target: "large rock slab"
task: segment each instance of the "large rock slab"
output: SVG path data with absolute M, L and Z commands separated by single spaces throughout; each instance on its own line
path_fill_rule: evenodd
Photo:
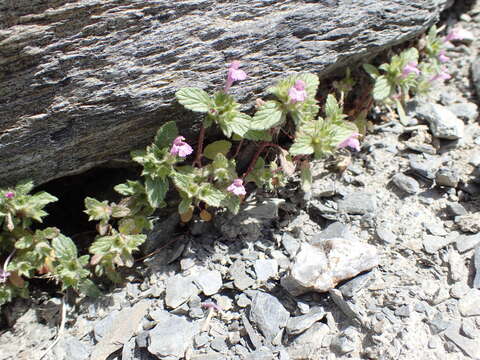
M 315 71 L 322 77 L 335 69 L 414 37 L 436 22 L 447 0 L 358 0 L 310 1 L 240 0 L 236 1 L 186 0 L 169 1 L 111 0 L 44 1 L 40 0 L 0 1 L 0 139 L 0 185 L 10 184 L 25 178 L 31 178 L 38 184 L 63 176 L 82 172 L 98 165 L 128 159 L 129 150 L 143 147 L 151 141 L 158 126 L 166 120 L 177 120 L 184 136 L 193 137 L 200 120 L 173 103 L 175 90 L 184 86 L 197 86 L 210 90 L 222 87 L 226 72 L 225 63 L 233 59 L 241 59 L 250 78 L 234 88 L 237 98 L 251 101 L 260 94 L 277 78 L 290 72 Z

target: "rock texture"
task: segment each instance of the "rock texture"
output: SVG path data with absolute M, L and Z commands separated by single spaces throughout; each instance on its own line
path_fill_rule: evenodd
M 285 278 L 283 282 L 286 289 L 294 295 L 299 295 L 310 291 L 325 292 L 333 288 L 341 281 L 352 278 L 360 273 L 371 269 L 379 264 L 379 259 L 377 251 L 374 246 L 357 241 L 338 238 L 335 238 L 311 245 L 306 243 L 302 245 L 293 263 L 289 273 Z
M 27 177 L 39 184 L 65 175 L 78 173 L 100 164 L 127 159 L 129 150 L 142 147 L 150 141 L 159 125 L 166 120 L 176 120 L 186 136 L 192 136 L 197 121 L 173 103 L 173 94 L 180 87 L 189 85 L 210 89 L 221 87 L 225 76 L 225 63 L 233 59 L 241 59 L 250 78 L 234 89 L 238 98 L 251 100 L 258 95 L 276 78 L 288 72 L 317 71 L 321 77 L 336 68 L 416 36 L 436 21 L 440 12 L 445 6 L 446 0 L 406 0 L 310 1 L 240 0 L 236 1 L 184 0 L 173 1 L 59 0 L 5 0 L 0 2 L 0 165 L 0 184 L 10 184 Z

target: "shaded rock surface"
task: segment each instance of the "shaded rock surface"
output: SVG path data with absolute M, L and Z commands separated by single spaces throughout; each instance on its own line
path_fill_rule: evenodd
M 446 1 L 398 0 L 321 1 L 317 2 L 241 0 L 235 2 L 194 0 L 144 2 L 129 0 L 119 3 L 114 0 L 90 0 L 70 1 L 63 0 L 54 2 L 32 1 L 4 1 L 0 3 L 0 41 L 2 90 L 0 100 L 0 183 L 13 183 L 28 177 L 40 183 L 69 174 L 79 173 L 102 163 L 128 159 L 129 150 L 141 148 L 151 141 L 158 126 L 166 120 L 176 120 L 184 135 L 191 138 L 196 127 L 192 125 L 192 114 L 186 113 L 173 103 L 174 92 L 182 86 L 197 86 L 211 90 L 222 86 L 225 76 L 225 60 L 241 59 L 250 78 L 235 90 L 240 99 L 252 99 L 252 95 L 264 91 L 273 80 L 272 75 L 305 70 L 305 65 L 323 75 L 366 54 L 372 54 L 416 36 L 435 22 Z

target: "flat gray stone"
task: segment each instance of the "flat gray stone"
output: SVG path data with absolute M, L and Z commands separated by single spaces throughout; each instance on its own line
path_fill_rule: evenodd
M 273 340 L 286 325 L 290 315 L 277 298 L 269 294 L 258 291 L 254 297 L 250 311 L 250 320 L 256 324 L 269 343 Z
M 453 324 L 445 331 L 444 336 L 451 341 L 457 346 L 468 356 L 475 360 L 480 359 L 480 346 L 478 346 L 478 341 L 472 340 L 460 335 L 460 324 Z
M 166 280 L 166 288 L 165 303 L 167 307 L 174 309 L 178 307 L 187 301 L 193 296 L 197 295 L 199 291 L 197 287 L 193 284 L 193 278 L 189 277 L 183 277 L 180 273 Z
M 392 244 L 396 241 L 397 237 L 396 235 L 384 226 L 378 226 L 376 229 L 376 234 L 377 236 L 383 243 L 388 244 Z
M 218 336 L 219 337 L 216 337 L 211 341 L 210 346 L 212 349 L 216 351 L 224 354 L 228 352 L 228 347 L 226 341 L 226 339 L 227 338 Z
M 106 334 L 112 331 L 112 327 L 114 323 L 116 317 L 119 313 L 119 311 L 118 310 L 114 310 L 110 313 L 104 318 L 96 322 L 94 326 L 94 333 L 95 339 L 98 343 L 99 342 L 104 338 Z
M 209 296 L 216 294 L 221 288 L 223 284 L 222 279 L 221 273 L 217 270 L 204 270 L 195 276 L 194 281 L 196 285 L 200 288 L 204 295 Z
M 467 294 L 460 299 L 458 303 L 458 309 L 461 315 L 466 317 L 471 316 L 480 316 L 480 289 L 470 289 Z
M 291 258 L 295 255 L 298 250 L 300 245 L 298 240 L 296 239 L 291 235 L 287 233 L 284 233 L 282 237 L 282 244 L 285 249 Z
M 248 355 L 245 360 L 271 360 L 275 358 L 273 352 L 267 347 L 263 347 L 250 353 Z
M 431 235 L 427 234 L 423 236 L 423 247 L 425 251 L 429 254 L 434 254 L 454 241 L 455 240 L 451 237 L 447 237 Z
M 278 264 L 276 260 L 274 259 L 260 259 L 255 261 L 254 265 L 254 269 L 257 276 L 257 280 L 263 282 L 268 280 L 277 276 L 278 272 Z
M 471 235 L 460 235 L 456 240 L 456 244 L 457 250 L 461 253 L 467 252 L 468 251 L 476 247 L 476 245 L 480 243 L 480 232 L 479 234 Z
M 433 136 L 441 139 L 456 140 L 462 138 L 464 135 L 464 124 L 462 120 L 458 119 L 456 115 L 447 108 L 441 105 L 432 103 L 424 103 L 415 108 L 416 115 L 429 123 Z
M 91 347 L 83 343 L 77 339 L 68 335 L 61 338 L 56 346 L 54 351 L 55 355 L 55 359 L 60 360 L 88 360 L 90 357 Z
M 364 215 L 368 213 L 374 213 L 377 208 L 377 203 L 375 194 L 362 192 L 358 192 L 347 195 L 344 199 L 337 201 L 339 211 L 354 215 L 355 214 Z
M 353 321 L 357 321 L 363 324 L 363 315 L 358 307 L 354 304 L 344 299 L 341 292 L 336 289 L 329 289 L 329 293 L 333 301 L 348 318 Z
M 302 334 L 295 338 L 292 344 L 288 346 L 287 351 L 291 359 L 315 359 L 318 355 L 321 350 L 324 338 L 329 334 L 330 328 L 325 324 L 321 322 L 316 322 L 306 331 Z
M 437 159 L 433 159 L 425 160 L 418 158 L 420 157 L 417 157 L 410 159 L 409 164 L 410 168 L 417 174 L 426 179 L 430 179 L 431 180 L 435 179 L 436 172 L 438 171 L 441 162 Z
M 240 290 L 244 290 L 254 285 L 255 281 L 250 277 L 246 274 L 244 262 L 240 259 L 237 259 L 230 267 L 229 271 L 230 275 L 234 282 L 235 287 Z
M 356 293 L 365 288 L 372 280 L 372 272 L 366 272 L 368 273 L 361 274 L 346 282 L 338 287 L 341 292 L 343 296 L 350 298 L 354 297 Z
M 184 317 L 170 314 L 166 311 L 156 313 L 156 316 L 158 323 L 153 329 L 149 331 L 149 342 L 148 351 L 153 355 L 163 359 L 178 359 L 183 358 L 186 350 L 192 346 L 194 337 L 198 330 L 198 324 L 187 321 Z
M 405 175 L 401 173 L 398 173 L 392 177 L 392 181 L 398 188 L 406 193 L 411 194 L 411 195 L 416 194 L 420 191 L 420 187 L 418 182 L 413 178 Z
M 460 176 L 459 176 L 458 172 L 452 169 L 444 168 L 440 168 L 436 174 L 435 179 L 436 184 L 440 186 L 453 187 L 453 188 L 457 187 L 458 184 L 460 180 Z
M 467 212 L 465 208 L 459 203 L 449 203 L 447 206 L 447 210 L 451 216 L 459 216 L 467 214 Z
M 311 327 L 315 323 L 320 320 L 323 319 L 326 314 L 325 310 L 320 307 L 313 307 L 309 313 L 299 316 L 294 317 L 290 317 L 288 321 L 286 326 L 286 330 L 289 335 L 297 335 L 302 333 Z
M 353 239 L 354 237 L 348 225 L 339 222 L 335 222 L 330 224 L 324 229 L 319 233 L 313 236 L 310 242 L 313 243 L 322 242 L 325 240 L 336 238 L 342 238 Z
M 478 107 L 476 104 L 467 102 L 469 103 L 458 103 L 452 104 L 448 106 L 448 109 L 458 117 L 468 121 L 475 120 L 478 116 Z

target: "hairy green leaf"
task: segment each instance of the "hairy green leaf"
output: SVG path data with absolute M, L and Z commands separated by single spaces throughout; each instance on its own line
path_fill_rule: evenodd
M 363 69 L 374 79 L 378 78 L 381 74 L 380 73 L 376 67 L 370 64 L 363 64 Z
M 171 145 L 173 141 L 178 135 L 178 131 L 176 123 L 173 121 L 169 121 L 161 126 L 157 132 L 154 141 L 155 145 L 160 149 Z
M 193 111 L 198 112 L 208 112 L 214 105 L 213 101 L 209 95 L 203 90 L 198 88 L 183 88 L 176 92 L 177 101 L 186 108 Z
M 299 155 L 306 155 L 313 154 L 314 152 L 314 147 L 312 142 L 312 138 L 308 135 L 302 134 L 298 134 L 296 138 L 294 143 L 292 145 L 289 150 L 289 153 L 294 156 Z
M 75 244 L 70 238 L 60 234 L 59 236 L 52 240 L 52 246 L 54 250 L 57 257 L 61 259 L 76 259 L 77 255 L 77 249 Z
M 110 218 L 111 214 L 111 209 L 107 201 L 101 202 L 93 198 L 87 197 L 85 200 L 85 204 L 86 210 L 84 211 L 89 217 L 89 221 L 95 220 L 99 221 L 108 222 Z
M 272 139 L 272 135 L 266 130 L 249 130 L 242 136 L 246 139 L 256 141 L 271 141 Z
M 198 198 L 206 203 L 210 206 L 217 207 L 221 206 L 221 202 L 222 202 L 226 195 L 221 191 L 215 188 L 213 185 L 209 184 L 205 184 L 201 186 L 201 187 L 198 194 Z
M 154 178 L 147 176 L 145 179 L 145 188 L 147 196 L 148 201 L 153 208 L 162 208 L 165 204 L 164 199 L 167 192 L 169 188 L 169 183 L 167 178 L 162 178 L 158 177 Z
M 232 143 L 226 140 L 220 140 L 212 143 L 206 146 L 204 150 L 204 156 L 212 161 L 218 153 L 222 154 L 226 156 L 229 151 L 230 151 L 232 144 Z
M 280 103 L 276 101 L 268 101 L 261 106 L 254 116 L 251 125 L 251 129 L 256 130 L 267 130 L 273 127 L 281 124 L 285 119 L 285 114 Z
M 375 100 L 380 101 L 384 100 L 390 96 L 392 94 L 393 90 L 391 85 L 388 79 L 384 76 L 381 76 L 376 79 L 373 91 L 373 96 Z

